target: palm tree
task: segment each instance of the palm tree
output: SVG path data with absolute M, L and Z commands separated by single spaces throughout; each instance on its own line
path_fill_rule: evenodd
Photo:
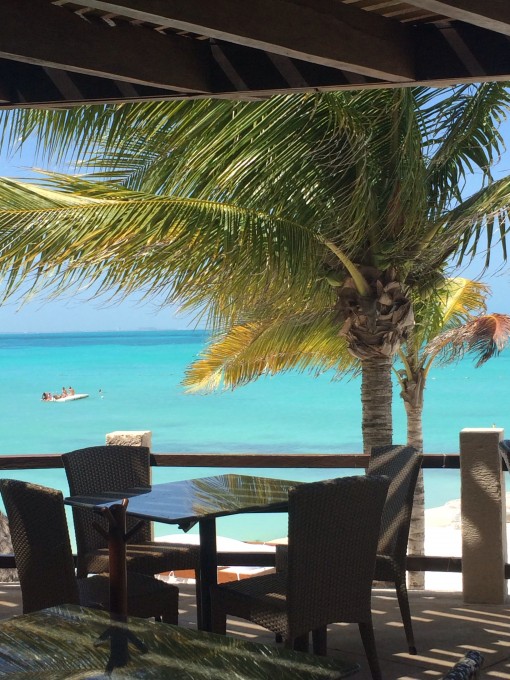
M 460 277 L 445 280 L 443 287 L 434 294 L 422 299 L 413 298 L 416 323 L 397 353 L 401 367 L 394 366 L 394 373 L 398 381 L 407 416 L 407 435 L 408 443 L 421 451 L 423 450 L 423 433 L 422 418 L 426 380 L 431 369 L 441 356 L 443 365 L 462 356 L 465 352 L 474 353 L 480 357 L 477 366 L 481 365 L 503 347 L 507 339 L 504 320 L 509 318 L 504 315 L 486 315 L 486 300 L 491 291 L 485 284 Z M 502 323 L 494 325 L 492 334 L 487 334 L 486 329 L 491 319 L 501 319 Z
M 419 451 L 423 451 L 423 419 L 424 393 L 427 377 L 434 364 L 439 363 L 443 365 L 459 359 L 467 353 L 475 356 L 477 368 L 505 347 L 510 336 L 510 316 L 499 314 L 486 314 L 486 300 L 490 290 L 482 283 L 459 277 L 447 280 L 439 294 L 423 299 L 413 299 L 413 305 L 415 312 L 416 324 L 399 350 L 398 355 L 402 368 L 394 366 L 407 416 L 407 442 Z M 420 472 L 415 493 L 409 543 L 409 553 L 417 555 L 423 554 L 425 529 L 424 509 L 425 505 L 423 472 Z M 410 572 L 410 586 L 423 587 L 424 581 L 423 574 Z
M 31 276 L 30 290 L 57 294 L 81 285 L 96 285 L 95 294 L 123 295 L 137 289 L 197 311 L 220 336 L 259 326 L 260 320 L 293 316 L 293 332 L 298 339 L 297 325 L 331 324 L 339 353 L 335 366 L 343 371 L 343 347 L 360 362 L 362 375 L 363 429 L 364 449 L 392 442 L 391 369 L 393 358 L 413 324 L 412 297 L 434 288 L 452 254 L 471 255 L 484 231 L 488 253 L 495 230 L 504 241 L 510 192 L 510 177 L 491 182 L 490 167 L 502 147 L 497 127 L 509 106 L 508 90 L 493 83 L 455 88 L 441 92 L 419 88 L 278 97 L 262 102 L 196 101 L 100 107 L 63 111 L 18 111 L 7 117 L 8 142 L 37 132 L 39 144 L 61 162 L 70 148 L 96 176 L 49 176 L 44 187 L 4 180 L 0 185 L 0 271 L 5 277 L 7 296 L 16 294 L 20 283 Z M 461 197 L 461 183 L 474 168 L 480 169 L 481 189 L 466 200 Z M 240 383 L 267 370 L 267 364 L 261 362 L 241 375 Z M 272 334 L 276 340 L 283 338 L 284 327 Z
M 424 395 L 427 376 L 435 363 L 446 364 L 459 359 L 466 353 L 475 355 L 478 367 L 505 347 L 510 336 L 510 316 L 499 314 L 486 314 L 486 301 L 491 289 L 482 283 L 459 277 L 445 280 L 443 287 L 423 299 L 413 296 L 416 323 L 399 349 L 392 369 L 400 386 L 407 417 L 407 443 L 423 451 L 423 417 Z M 208 346 L 200 357 L 188 368 L 184 384 L 190 391 L 212 391 L 219 387 L 234 388 L 251 381 L 263 374 L 275 374 L 285 370 L 306 370 L 320 374 L 333 370 L 333 379 L 360 372 L 360 361 L 349 354 L 345 340 L 339 336 L 333 316 L 318 313 L 314 318 L 310 312 L 294 315 L 281 311 L 251 324 L 236 326 Z M 425 492 L 421 471 L 416 487 L 408 551 L 414 555 L 424 554 L 425 529 L 424 524 Z M 411 587 L 423 587 L 424 580 L 422 572 L 411 572 L 409 576 Z

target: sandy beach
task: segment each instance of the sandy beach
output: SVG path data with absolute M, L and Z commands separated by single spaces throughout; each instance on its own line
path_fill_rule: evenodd
M 435 508 L 425 511 L 425 554 L 432 556 L 461 556 L 462 546 L 461 530 L 460 525 L 444 523 L 448 514 L 448 509 L 443 510 L 447 506 L 440 508 Z M 445 591 L 462 591 L 462 577 L 461 573 L 426 572 L 425 579 L 425 586 L 426 590 Z M 441 517 L 440 509 L 443 511 L 441 522 L 437 523 L 437 518 Z
M 460 514 L 460 499 L 454 499 L 439 507 L 427 509 L 425 513 L 425 554 L 432 556 L 447 556 L 460 557 L 462 550 L 461 523 Z M 426 590 L 453 592 L 462 590 L 462 577 L 461 573 L 427 572 L 425 578 L 425 586 Z M 218 550 L 243 551 L 259 550 L 263 552 L 274 551 L 274 545 L 287 542 L 285 538 L 276 538 L 264 544 L 243 543 L 243 542 L 218 536 Z M 266 572 L 265 568 L 231 567 L 224 570 L 224 575 L 225 580 L 237 579 Z M 197 535 L 174 534 L 160 537 L 156 540 L 187 543 L 195 543 L 199 540 Z M 510 544 L 510 511 L 507 511 L 507 539 Z M 510 493 L 507 493 L 507 508 L 510 508 Z M 179 580 L 185 575 L 178 575 Z
M 425 511 L 425 554 L 432 556 L 461 556 L 462 552 L 461 522 L 460 509 L 460 499 L 456 499 L 436 508 L 431 508 Z M 461 573 L 427 572 L 425 579 L 426 590 L 449 591 L 462 591 L 462 577 Z M 507 513 L 507 545 L 510 540 L 510 493 L 507 493 L 506 501 Z

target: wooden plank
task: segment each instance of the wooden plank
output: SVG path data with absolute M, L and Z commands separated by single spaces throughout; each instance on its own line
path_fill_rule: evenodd
M 510 3 L 506 0 L 406 0 L 408 4 L 446 16 L 452 19 L 459 20 L 495 32 L 510 36 Z
M 44 0 L 2 0 L 0 30 L 0 57 L 43 66 L 186 93 L 207 93 L 211 92 L 210 69 L 210 51 L 208 45 L 198 41 L 175 35 L 163 35 L 145 28 L 128 25 L 111 27 L 106 24 L 92 23 L 63 8 L 51 4 Z
M 446 454 L 433 453 L 429 454 L 424 454 L 422 465 L 422 469 L 460 469 L 460 458 L 459 454 Z
M 457 573 L 462 573 L 461 557 L 429 556 L 407 556 L 406 567 L 408 571 L 429 571 Z M 219 559 L 222 566 L 274 566 L 275 553 L 245 552 L 247 553 L 223 552 L 219 552 Z M 6 553 L 0 555 L 0 569 L 15 568 L 15 560 L 13 554 Z M 510 580 L 510 564 L 505 564 L 505 578 Z
M 298 454 L 280 453 L 257 454 L 247 453 L 227 454 L 215 453 L 177 454 L 157 453 L 151 455 L 151 462 L 152 466 L 177 467 L 213 467 L 258 468 L 279 468 L 354 469 L 366 469 L 370 458 L 368 454 Z M 460 459 L 458 454 L 425 454 L 422 465 L 423 469 L 460 469 Z
M 14 555 L 13 554 L 9 554 L 5 553 L 7 554 L 0 554 L 0 569 L 11 569 L 16 568 L 16 564 L 15 562 Z
M 432 556 L 416 556 L 408 555 L 406 561 L 406 569 L 409 571 L 434 571 L 439 572 L 462 573 L 462 561 L 460 557 Z
M 33 455 L 4 455 L 0 456 L 0 470 L 9 470 L 48 469 L 63 468 L 62 458 L 60 454 L 35 454 Z
M 174 97 L 181 98 L 188 95 L 176 94 L 170 91 L 131 83 L 48 67 L 0 58 L 0 108 L 53 107 L 99 103 L 121 103 L 127 101 L 143 101 L 159 99 L 169 100 Z M 61 74 L 72 81 L 75 87 L 74 93 L 65 88 L 69 94 L 74 94 L 76 98 L 69 97 L 58 88 L 62 85 Z
M 15 558 L 13 553 L 0 553 L 0 569 L 12 569 L 16 568 Z M 76 560 L 76 555 L 73 556 L 76 565 L 77 558 Z M 266 565 L 261 565 L 264 566 Z
M 218 553 L 218 565 L 223 566 L 237 566 L 260 567 L 275 567 L 275 552 L 268 553 L 258 552 L 227 552 L 219 550 Z
M 407 28 L 399 22 L 340 3 L 335 0 L 252 0 L 246 3 L 235 0 L 216 0 L 210 3 L 199 0 L 122 0 L 80 0 L 80 5 L 166 27 L 194 33 L 267 51 L 273 53 L 393 82 L 407 82 L 414 79 L 414 64 L 412 43 Z
M 256 468 L 339 468 L 367 468 L 369 456 L 362 454 L 288 454 L 284 453 L 270 454 L 256 454 L 248 453 L 226 454 L 216 453 L 204 454 L 200 453 L 194 454 L 171 454 L 160 453 L 151 455 L 151 462 L 153 466 L 176 467 L 199 467 Z

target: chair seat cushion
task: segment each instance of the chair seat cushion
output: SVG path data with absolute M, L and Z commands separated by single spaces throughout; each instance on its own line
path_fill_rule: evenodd
M 128 544 L 126 556 L 128 571 L 151 575 L 168 571 L 188 569 L 197 569 L 199 564 L 199 547 L 179 544 L 170 544 L 155 541 L 139 544 Z M 88 553 L 82 556 L 80 561 L 85 567 L 87 572 L 98 574 L 108 572 L 109 566 L 109 559 L 108 548 L 104 547 Z
M 212 587 L 211 594 L 213 601 L 213 609 L 224 610 L 232 615 L 248 619 L 285 637 L 289 637 L 288 620 L 286 613 L 286 575 L 281 573 L 274 573 L 240 580 Z
M 178 618 L 178 598 L 179 592 L 177 587 L 150 576 L 133 572 L 128 574 L 127 588 L 128 592 L 127 603 L 128 615 L 144 618 L 158 616 L 162 618 L 164 622 L 177 624 Z M 78 586 L 81 605 L 108 610 L 110 598 L 109 588 L 110 584 L 108 576 L 101 574 L 78 580 Z

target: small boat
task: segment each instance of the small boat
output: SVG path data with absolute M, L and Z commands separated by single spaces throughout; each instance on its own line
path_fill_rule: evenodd
M 63 402 L 67 402 L 81 399 L 88 398 L 89 394 L 82 393 L 80 394 L 69 395 L 65 397 L 47 399 L 43 401 L 56 402 L 58 403 Z

